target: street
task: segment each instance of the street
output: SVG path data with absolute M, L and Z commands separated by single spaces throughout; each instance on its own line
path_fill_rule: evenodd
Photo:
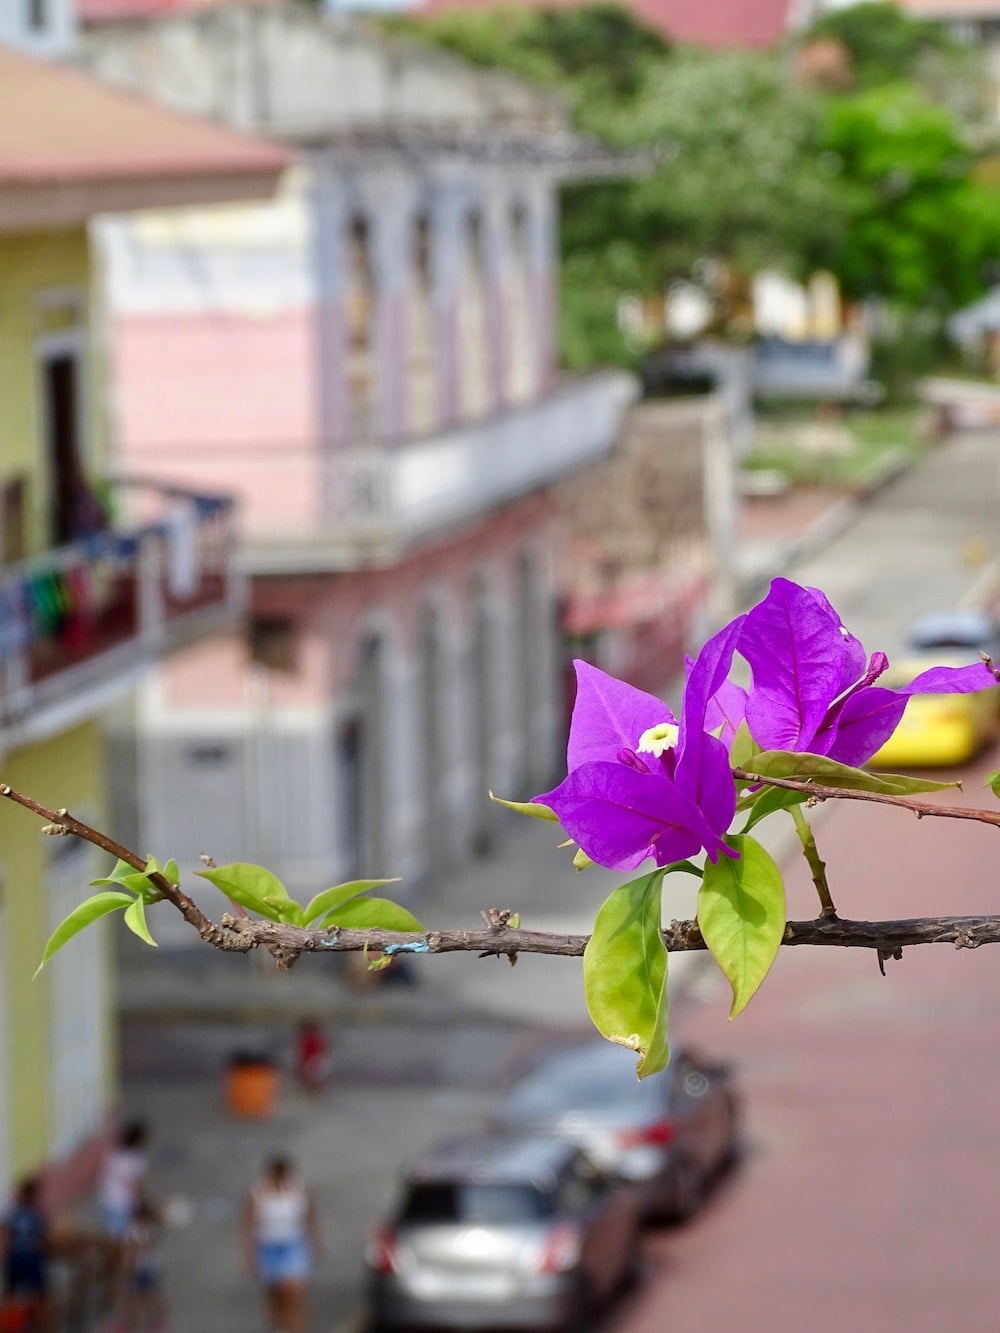
M 734 1325 L 770 1330 L 938 1330 L 990 1333 L 999 1326 L 989 1276 L 1000 1201 L 988 1164 L 1000 1141 L 1000 973 L 991 949 L 962 953 L 941 945 L 912 950 L 882 975 L 869 952 L 785 948 L 749 1009 L 730 1025 L 725 984 L 704 958 L 688 970 L 672 1018 L 673 1037 L 735 1061 L 747 1104 L 746 1160 L 697 1221 L 682 1229 L 650 1233 L 648 1281 L 607 1318 L 608 1333 L 645 1333 L 665 1327 L 729 1333 Z M 390 1201 L 398 1164 L 415 1149 L 479 1123 L 525 1056 L 586 1026 L 578 961 L 522 958 L 513 972 L 504 962 L 463 957 L 424 960 L 413 989 L 392 987 L 338 1010 L 324 960 L 305 959 L 290 979 L 264 975 L 240 959 L 198 961 L 180 982 L 205 1006 L 199 1020 L 170 1024 L 167 1003 L 156 1013 L 171 958 L 135 960 L 130 949 L 122 982 L 126 1113 L 146 1115 L 154 1127 L 152 1192 L 189 1201 L 192 1219 L 169 1236 L 165 1250 L 175 1327 L 189 1333 L 244 1333 L 259 1326 L 258 1300 L 242 1269 L 236 1228 L 240 1195 L 272 1148 L 291 1150 L 312 1180 L 324 1225 L 326 1247 L 315 1292 L 316 1329 L 325 1333 L 357 1326 L 364 1235 Z M 965 560 L 973 545 L 994 540 L 997 503 L 996 440 L 972 437 L 952 442 L 873 501 L 846 531 L 793 572 L 800 581 L 821 587 L 868 648 L 894 649 L 913 615 L 958 604 L 979 575 Z M 817 836 L 841 915 L 871 918 L 995 910 L 995 832 L 980 825 L 932 819 L 846 802 L 817 811 Z M 443 885 L 424 914 L 431 924 L 463 925 L 492 903 L 519 908 L 530 926 L 585 929 L 615 877 L 566 874 L 545 827 L 519 830 L 490 865 Z M 320 1102 L 288 1089 L 271 1121 L 236 1121 L 221 1113 L 222 1069 L 234 1047 L 262 1047 L 281 1057 L 290 1046 L 296 1013 L 316 1013 L 334 1037 L 334 1086 Z M 799 858 L 786 862 L 790 916 L 813 916 L 816 895 Z M 981 775 L 999 761 L 986 754 L 964 776 L 963 804 L 990 803 Z M 231 997 L 214 1019 L 210 1009 L 221 988 Z M 690 902 L 669 902 L 668 916 L 689 915 Z

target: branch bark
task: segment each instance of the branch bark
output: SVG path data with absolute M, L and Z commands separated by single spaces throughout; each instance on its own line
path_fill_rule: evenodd
M 367 950 L 386 955 L 462 952 L 513 957 L 520 953 L 575 957 L 582 956 L 590 936 L 531 931 L 509 926 L 507 911 L 491 907 L 484 915 L 485 929 L 396 932 L 377 929 L 311 929 L 229 913 L 214 923 L 188 895 L 161 873 L 152 872 L 148 879 L 208 944 L 227 952 L 246 952 L 262 946 L 272 953 L 280 969 L 290 967 L 302 953 L 358 952 Z M 787 922 L 782 944 L 875 949 L 880 961 L 899 956 L 904 947 L 944 942 L 960 949 L 1000 942 L 1000 915 L 934 917 L 879 921 L 854 921 L 827 914 L 813 920 Z M 734 768 L 736 778 L 807 792 L 819 799 L 858 799 L 898 806 L 917 814 L 975 820 L 1000 825 L 1000 813 L 952 806 L 937 807 L 910 798 L 824 787 L 818 784 L 762 776 Z M 48 820 L 47 832 L 77 836 L 145 873 L 145 859 L 62 809 L 52 809 L 0 782 L 0 795 Z M 706 949 L 697 920 L 674 921 L 662 933 L 669 952 L 692 952 Z

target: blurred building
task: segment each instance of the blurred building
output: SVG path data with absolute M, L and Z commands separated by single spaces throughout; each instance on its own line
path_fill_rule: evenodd
M 790 29 L 800 23 L 800 15 L 808 0 L 717 0 L 709 5 L 695 0 L 626 0 L 638 19 L 661 32 L 669 41 L 715 48 L 770 48 L 780 43 Z M 433 14 L 448 9 L 481 9 L 495 4 L 497 0 L 425 0 L 420 9 Z M 537 0 L 538 6 L 551 4 L 570 7 L 580 4 L 580 0 Z
M 107 77 L 296 145 L 298 162 L 274 204 L 118 221 L 104 228 L 115 358 L 115 412 L 129 466 L 166 468 L 179 486 L 238 491 L 245 521 L 243 564 L 252 577 L 247 631 L 215 639 L 170 666 L 142 696 L 139 752 L 118 765 L 144 846 L 162 846 L 189 866 L 201 854 L 267 863 L 298 893 L 359 875 L 403 875 L 405 892 L 492 842 L 496 817 L 488 789 L 525 796 L 545 785 L 559 757 L 562 716 L 556 588 L 557 516 L 552 487 L 611 451 L 634 381 L 618 372 L 563 379 L 555 369 L 557 193 L 561 180 L 621 170 L 621 162 L 566 131 L 560 103 L 513 80 L 300 8 L 238 6 L 214 12 L 89 30 L 82 58 Z
M 232 621 L 240 602 L 232 565 L 232 503 L 227 497 L 172 487 L 151 468 L 140 484 L 112 481 L 102 348 L 96 333 L 96 287 L 87 228 L 102 211 L 264 196 L 274 189 L 285 156 L 273 146 L 173 114 L 7 46 L 0 46 L 0 533 L 0 778 L 14 788 L 101 825 L 108 818 L 102 718 L 162 655 Z M 56 1195 L 86 1174 L 114 1103 L 113 979 L 105 929 L 96 925 L 74 940 L 36 982 L 32 978 L 51 930 L 88 894 L 87 881 L 111 868 L 108 859 L 74 838 L 42 837 L 40 821 L 6 801 L 0 805 L 0 1198 L 15 1178 L 48 1163 Z M 16 29 L 11 6 L 3 6 L 3 37 L 31 49 L 55 49 L 71 28 L 67 4 L 19 5 L 24 27 Z

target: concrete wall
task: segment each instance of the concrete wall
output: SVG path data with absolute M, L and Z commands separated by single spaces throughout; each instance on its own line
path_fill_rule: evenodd
M 347 128 L 382 126 L 458 125 L 464 130 L 500 124 L 557 127 L 563 119 L 562 105 L 550 94 L 541 93 L 504 74 L 483 71 L 442 53 L 411 43 L 387 39 L 358 19 L 324 16 L 301 4 L 280 6 L 232 6 L 140 23 L 102 25 L 84 34 L 76 60 L 103 77 L 183 111 L 289 139 L 306 140 Z
M 0 1074 L 6 1116 L 7 1160 L 0 1161 L 0 1185 L 36 1169 L 54 1156 L 66 1157 L 102 1130 L 113 1096 L 114 1040 L 111 1011 L 109 927 L 101 922 L 67 945 L 36 980 L 32 979 L 58 912 L 70 907 L 67 901 L 53 902 L 53 893 L 75 905 L 92 892 L 87 881 L 110 870 L 112 864 L 73 839 L 41 838 L 39 819 L 5 801 L 0 810 L 0 881 L 5 928 L 0 936 L 0 1003 L 5 1011 L 4 1040 L 6 1059 Z M 4 757 L 4 779 L 11 785 L 55 806 L 66 805 L 97 826 L 105 826 L 103 742 L 97 724 L 90 722 L 43 744 L 10 753 Z M 67 1040 L 77 1020 L 85 1020 L 74 1048 L 67 1053 Z M 60 866 L 65 854 L 73 859 L 72 867 Z M 87 994 L 74 988 L 86 978 Z

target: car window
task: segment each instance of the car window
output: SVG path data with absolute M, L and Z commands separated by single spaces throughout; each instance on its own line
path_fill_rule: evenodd
M 665 1083 L 672 1075 L 660 1075 L 643 1083 L 636 1081 L 633 1062 L 629 1060 L 611 1062 L 591 1056 L 589 1051 L 586 1056 L 555 1062 L 542 1068 L 519 1085 L 509 1099 L 508 1108 L 517 1115 L 531 1116 L 558 1113 L 567 1109 L 609 1111 L 621 1108 L 655 1107 L 663 1100 L 666 1090 Z
M 529 1185 L 485 1184 L 459 1183 L 421 1183 L 411 1187 L 405 1197 L 400 1222 L 434 1224 L 458 1223 L 498 1225 L 547 1219 L 553 1212 L 553 1201 L 541 1190 Z

